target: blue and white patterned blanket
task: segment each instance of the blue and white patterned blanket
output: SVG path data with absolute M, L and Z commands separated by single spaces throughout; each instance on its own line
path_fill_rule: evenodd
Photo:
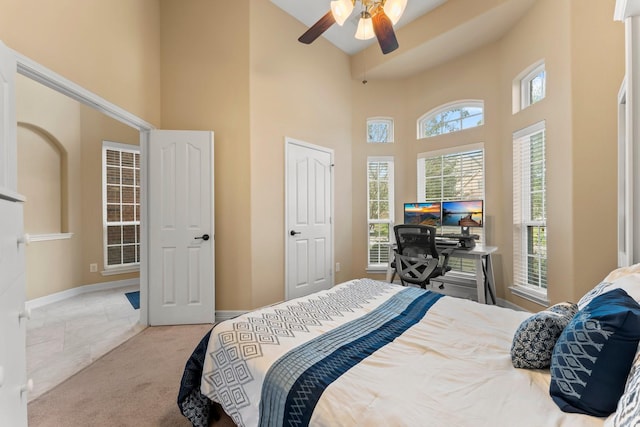
M 248 313 L 215 326 L 209 339 L 203 359 L 200 393 L 188 386 L 181 395 L 188 397 L 179 404 L 186 413 L 199 413 L 206 427 L 206 414 L 197 409 L 210 400 L 219 403 L 238 426 L 305 426 L 324 427 L 379 426 L 489 427 L 502 426 L 537 427 L 550 425 L 566 427 L 603 427 L 602 418 L 562 412 L 549 396 L 550 375 L 542 370 L 515 369 L 511 363 L 510 349 L 515 331 L 530 313 L 440 295 L 429 291 L 365 279 L 358 279 L 338 285 L 329 290 Z
M 441 295 L 414 288 L 406 288 L 367 279 L 361 279 L 345 283 L 325 292 L 254 312 L 216 326 L 217 338 L 210 340 L 204 368 L 202 390 L 205 395 L 221 404 L 238 425 L 280 426 L 284 425 L 303 426 L 308 424 L 315 405 L 325 388 L 345 372 L 377 350 L 389 343 L 421 319 Z

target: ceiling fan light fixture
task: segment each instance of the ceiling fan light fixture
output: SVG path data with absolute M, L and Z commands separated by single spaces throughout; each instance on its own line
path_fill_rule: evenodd
M 358 23 L 357 29 L 355 34 L 355 38 L 361 40 L 367 40 L 375 37 L 375 34 L 371 17 L 368 13 L 364 12 L 363 13 Z
M 354 4 L 352 0 L 333 0 L 330 4 L 332 14 L 335 20 L 338 25 L 342 26 L 347 19 L 351 14 L 354 8 Z
M 403 14 L 407 4 L 407 0 L 387 0 L 384 5 L 384 11 L 386 15 L 390 18 L 393 25 L 397 23 Z

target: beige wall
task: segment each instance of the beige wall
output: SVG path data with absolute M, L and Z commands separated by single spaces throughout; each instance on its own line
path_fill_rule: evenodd
M 216 259 L 216 301 L 218 310 L 247 309 L 282 299 L 284 276 L 283 182 L 284 136 L 289 136 L 336 150 L 336 260 L 344 266 L 336 281 L 363 276 L 366 263 L 365 164 L 367 155 L 396 155 L 396 202 L 415 197 L 415 155 L 420 151 L 470 142 L 484 142 L 487 156 L 487 208 L 488 242 L 501 248 L 496 260 L 499 295 L 530 309 L 538 308 L 508 292 L 511 273 L 511 133 L 544 118 L 547 122 L 549 199 L 549 296 L 552 301 L 577 298 L 615 266 L 614 219 L 597 224 L 606 236 L 596 252 L 589 234 L 595 227 L 585 212 L 594 204 L 594 189 L 601 185 L 598 200 L 615 207 L 615 99 L 623 72 L 623 25 L 612 21 L 614 0 L 537 0 L 521 21 L 501 40 L 438 67 L 405 80 L 371 81 L 366 86 L 349 78 L 349 59 L 322 38 L 310 47 L 300 45 L 287 33 L 301 34 L 306 28 L 268 2 L 207 0 L 98 0 L 90 2 L 67 0 L 38 4 L 0 0 L 0 38 L 9 46 L 148 121 L 164 128 L 215 130 Z M 436 105 L 462 98 L 485 98 L 486 124 L 482 128 L 420 142 L 415 137 L 415 119 Z M 548 75 L 548 96 L 544 101 L 516 115 L 511 114 L 511 81 L 519 72 L 539 59 L 546 60 Z M 389 147 L 367 147 L 364 143 L 364 120 L 371 115 L 392 116 L 396 121 L 396 143 Z
M 7 0 L 0 0 L 0 38 L 7 46 L 32 59 L 76 83 L 153 124 L 159 124 L 160 114 L 160 49 L 159 4 L 158 0 L 60 0 L 39 2 Z
M 64 166 L 60 156 L 58 167 L 62 173 L 66 165 L 76 165 L 67 169 L 67 179 L 63 180 L 61 175 L 56 183 L 60 186 L 59 196 L 64 190 L 67 194 L 67 203 L 62 213 L 66 223 L 65 232 L 75 233 L 71 239 L 43 241 L 36 241 L 26 247 L 26 291 L 28 300 L 68 289 L 81 284 L 80 270 L 76 268 L 81 252 L 81 230 L 82 212 L 80 204 L 81 175 L 78 167 L 81 161 L 81 141 L 80 108 L 79 104 L 26 78 L 18 78 L 16 82 L 17 118 L 19 123 L 18 144 L 18 190 L 26 195 L 24 225 L 25 233 L 36 234 L 44 234 L 38 227 L 49 209 L 45 207 L 45 212 L 38 211 L 38 207 L 49 205 L 40 190 L 39 184 L 31 182 L 34 177 L 47 178 L 33 169 L 35 165 L 31 164 L 33 154 L 30 142 L 42 145 L 55 144 L 66 158 Z M 66 189 L 61 185 L 66 180 Z M 61 225 L 57 232 L 63 231 Z
M 82 255 L 79 261 L 82 278 L 82 284 L 88 284 L 137 278 L 139 277 L 139 272 L 104 276 L 100 273 L 105 269 L 104 260 L 103 238 L 102 185 L 102 143 L 106 140 L 135 146 L 139 146 L 139 132 L 87 106 L 80 106 L 82 145 L 82 164 L 77 166 L 81 168 L 82 180 L 81 192 L 82 218 Z M 98 264 L 98 272 L 91 273 L 88 266 L 93 263 Z
M 363 275 L 366 264 L 366 235 L 360 218 L 366 218 L 365 169 L 366 156 L 392 154 L 395 158 L 396 184 L 395 188 L 396 222 L 401 221 L 401 203 L 416 199 L 416 155 L 421 152 L 482 141 L 485 147 L 487 243 L 500 247 L 494 259 L 498 296 L 531 310 L 539 310 L 540 306 L 513 295 L 508 289 L 512 282 L 512 133 L 545 119 L 547 134 L 548 260 L 549 298 L 551 302 L 567 300 L 576 301 L 616 266 L 616 96 L 624 73 L 624 26 L 612 20 L 614 1 L 538 0 L 523 18 L 501 40 L 476 51 L 403 81 L 369 82 L 366 86 L 354 81 L 353 168 L 354 189 L 362 189 L 354 199 L 353 227 L 355 244 L 354 276 Z M 416 140 L 416 119 L 434 107 L 459 99 L 483 99 L 485 103 L 485 125 L 475 129 L 422 140 Z M 520 72 L 540 60 L 544 60 L 547 73 L 547 95 L 544 100 L 516 114 L 512 114 L 512 81 Z M 389 146 L 366 146 L 364 124 L 367 117 L 376 115 L 390 116 L 396 119 L 396 142 Z M 594 212 L 594 205 L 609 206 L 610 212 Z
M 610 18 L 614 8 L 614 1 L 572 0 L 571 5 L 571 17 L 570 22 L 572 42 L 571 63 L 571 82 L 573 119 L 572 124 L 573 140 L 572 153 L 574 190 L 573 205 L 575 295 L 583 294 L 591 288 L 595 280 L 602 280 L 617 264 L 617 97 L 624 75 L 624 26 L 622 22 L 613 22 Z
M 573 205 L 568 202 L 574 192 L 571 160 L 572 150 L 571 72 L 570 56 L 573 49 L 569 25 L 570 1 L 558 1 L 541 0 L 536 2 L 529 12 L 500 43 L 501 54 L 500 75 L 502 81 L 501 94 L 502 111 L 501 116 L 503 125 L 501 132 L 503 182 L 502 191 L 504 195 L 502 207 L 505 224 L 501 246 L 503 276 L 502 293 L 508 299 L 525 308 L 536 311 L 540 307 L 514 295 L 506 288 L 512 284 L 512 255 L 513 239 L 510 224 L 512 220 L 512 134 L 544 119 L 546 128 L 547 193 L 548 259 L 548 298 L 553 302 L 564 300 L 576 300 L 581 296 L 575 292 L 574 255 L 571 241 L 573 233 Z M 529 66 L 544 59 L 547 76 L 546 99 L 512 115 L 512 81 Z M 612 13 L 613 2 L 608 2 Z
M 26 196 L 24 223 L 26 233 L 33 235 L 65 232 L 72 234 L 70 239 L 34 241 L 26 248 L 27 272 L 26 279 L 27 299 L 33 299 L 88 284 L 136 278 L 138 273 L 104 276 L 100 273 L 103 269 L 102 191 L 102 140 L 108 140 L 137 145 L 139 138 L 138 132 L 102 114 L 27 78 L 19 76 L 17 80 L 17 115 L 19 124 L 18 143 L 18 190 Z M 89 273 L 89 263 L 98 263 L 98 273 Z M 57 218 L 50 214 L 57 211 Z M 57 154 L 51 147 L 56 146 Z
M 335 189 L 334 200 L 335 260 L 341 264 L 341 271 L 336 274 L 336 283 L 352 278 L 351 175 L 351 111 L 352 97 L 348 56 L 323 39 L 316 40 L 312 48 L 299 42 L 290 34 L 301 34 L 307 29 L 269 2 L 251 2 L 250 19 L 251 36 L 250 41 L 250 175 L 252 275 L 253 280 L 252 307 L 258 307 L 284 299 L 285 266 L 285 203 L 284 198 L 285 136 L 334 150 L 334 173 Z
M 251 233 L 250 144 L 250 107 L 249 0 L 226 1 L 218 0 L 160 0 L 162 36 L 162 124 L 165 129 L 213 130 L 215 134 L 215 202 L 216 310 L 252 309 Z

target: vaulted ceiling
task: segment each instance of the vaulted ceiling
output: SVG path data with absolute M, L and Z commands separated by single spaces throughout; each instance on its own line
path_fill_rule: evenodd
M 357 13 L 353 14 L 342 27 L 335 24 L 324 33 L 324 37 L 351 57 L 353 78 L 358 78 L 359 71 L 366 67 L 368 79 L 395 79 L 407 77 L 443 63 L 501 38 L 529 9 L 536 0 L 408 0 L 405 12 L 395 29 L 400 48 L 389 54 L 383 56 L 375 39 L 364 41 L 355 39 L 354 35 L 357 24 Z M 309 28 L 330 9 L 330 0 L 270 0 L 276 5 Z M 360 6 L 359 0 L 356 3 L 356 11 Z M 302 34 L 291 34 L 296 38 Z M 310 44 L 309 49 L 315 48 Z

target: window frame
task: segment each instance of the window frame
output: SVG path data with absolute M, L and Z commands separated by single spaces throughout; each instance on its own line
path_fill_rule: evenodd
M 486 224 L 486 217 L 487 207 L 485 193 L 486 195 L 486 152 L 483 142 L 456 146 L 444 149 L 434 150 L 418 153 L 417 158 L 417 202 L 439 202 L 451 200 L 475 200 L 482 199 L 484 203 L 483 212 L 483 223 Z M 481 168 L 482 180 L 482 187 L 480 194 L 475 193 L 468 197 L 462 197 L 457 195 L 453 197 L 445 197 L 444 192 L 441 190 L 440 198 L 427 198 L 426 189 L 426 172 L 425 167 L 426 159 L 457 155 L 463 155 L 466 153 L 473 153 L 482 151 L 482 164 Z M 465 274 L 471 273 L 475 274 L 475 261 L 467 259 L 457 258 L 449 261 L 455 272 L 459 272 Z M 484 242 L 486 233 L 485 229 L 486 226 L 472 230 L 472 234 L 478 234 L 480 243 Z M 447 233 L 460 233 L 460 227 L 444 227 L 440 226 L 437 231 Z M 444 175 L 441 169 L 441 178 L 443 185 L 448 175 Z
M 485 125 L 485 115 L 484 100 L 478 99 L 467 99 L 465 100 L 459 100 L 438 106 L 419 117 L 417 121 L 417 139 L 424 139 L 459 132 L 479 127 Z M 468 127 L 463 127 L 463 122 L 464 118 L 457 119 L 461 122 L 460 129 L 452 131 L 439 133 L 432 135 L 427 135 L 423 133 L 424 124 L 432 120 L 443 113 L 454 110 L 465 108 L 480 108 L 482 111 L 482 122 L 476 126 Z
M 545 99 L 546 98 L 547 76 L 546 68 L 544 60 L 539 60 L 525 69 L 514 78 L 512 85 L 512 114 L 515 114 Z M 531 82 L 542 72 L 544 73 L 543 88 L 543 96 L 538 101 L 532 102 L 531 97 L 530 88 Z
M 366 207 L 367 213 L 367 272 L 375 272 L 386 271 L 390 262 L 391 245 L 393 241 L 393 226 L 395 222 L 395 211 L 394 182 L 395 178 L 394 165 L 394 156 L 369 156 L 367 159 L 366 169 L 367 177 L 366 179 L 367 203 Z M 381 163 L 388 162 L 388 195 L 387 199 L 388 204 L 389 218 L 385 219 L 375 218 L 370 217 L 371 208 L 370 187 L 371 182 L 369 172 L 371 163 Z M 386 261 L 383 257 L 384 255 L 379 253 L 378 262 L 375 263 L 371 262 L 372 238 L 370 231 L 371 226 L 377 224 L 388 224 L 388 237 L 387 242 L 376 241 L 375 244 L 381 245 L 385 244 L 387 248 Z
M 545 121 L 541 121 L 513 133 L 513 277 L 513 284 L 510 288 L 514 294 L 544 306 L 548 306 L 548 286 L 547 251 L 548 233 L 546 209 L 547 198 L 546 191 L 546 130 Z M 542 173 L 541 178 L 542 190 L 536 192 L 542 194 L 542 220 L 531 218 L 531 202 L 533 191 L 531 187 L 531 170 L 534 163 L 529 155 L 531 142 L 532 138 L 542 133 Z M 530 231 L 541 228 L 544 230 L 544 255 L 533 253 L 529 249 L 533 243 L 529 235 Z M 531 258 L 537 260 L 540 269 L 544 266 L 544 275 L 540 270 L 536 286 L 531 281 L 530 262 Z
M 524 109 L 546 98 L 546 71 L 544 62 L 534 67 L 528 74 L 526 74 L 521 80 L 520 86 L 521 90 L 521 109 Z M 534 79 L 538 77 L 542 73 L 543 75 L 542 96 L 538 101 L 533 101 L 531 95 L 531 85 Z
M 373 117 L 367 118 L 366 125 L 367 144 L 383 144 L 394 143 L 394 122 L 393 118 L 389 117 L 381 117 Z M 376 141 L 370 139 L 369 126 L 372 124 L 386 124 L 389 128 L 387 138 L 385 141 Z
M 131 272 L 139 271 L 140 267 L 140 257 L 141 243 L 139 234 L 140 226 L 140 190 L 140 163 L 141 149 L 139 146 L 121 143 L 107 140 L 103 140 L 102 147 L 102 215 L 103 239 L 103 275 L 117 274 Z M 126 185 L 133 188 L 134 221 L 108 221 L 108 204 L 107 159 L 107 150 L 132 153 L 134 156 L 134 163 L 133 168 L 134 181 L 133 185 Z M 109 248 L 117 245 L 109 244 L 108 231 L 108 227 L 113 225 L 128 226 L 134 225 L 137 230 L 134 237 L 135 255 L 136 261 L 131 263 L 109 264 L 109 258 L 108 254 Z M 121 213 L 123 203 L 121 194 L 119 203 Z M 127 245 L 122 240 L 118 245 L 121 247 Z M 119 168 L 122 175 L 122 164 Z M 136 155 L 138 160 L 137 164 L 135 163 Z M 121 180 L 119 187 L 123 185 Z M 138 174 L 135 173 L 137 168 Z

